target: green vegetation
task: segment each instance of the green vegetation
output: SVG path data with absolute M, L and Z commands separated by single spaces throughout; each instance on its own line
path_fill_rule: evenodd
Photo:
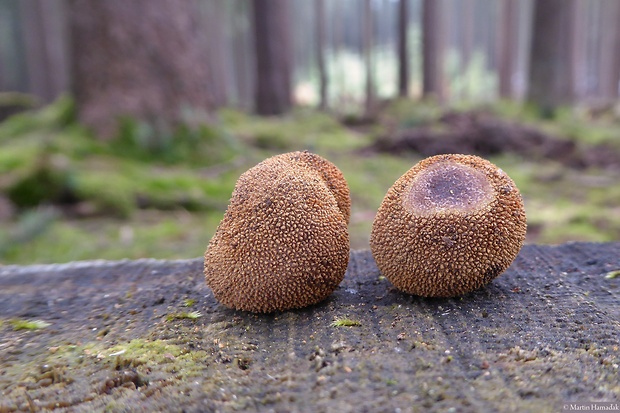
M 169 362 L 185 353 L 182 349 L 175 345 L 163 340 L 158 340 L 150 341 L 142 339 L 134 339 L 127 343 L 117 345 L 103 350 L 99 348 L 101 354 L 111 357 L 121 356 L 125 359 L 130 360 L 132 365 L 140 365 L 145 364 L 154 365 Z
M 329 325 L 332 327 L 347 327 L 360 326 L 362 325 L 360 321 L 358 321 L 346 318 L 340 318 L 335 320 Z
M 540 129 L 561 138 L 563 137 L 572 140 L 579 145 L 610 144 L 620 150 L 620 141 L 617 136 L 620 129 L 620 118 L 617 108 L 609 107 L 595 109 L 583 107 L 574 108 L 570 107 L 563 107 L 556 110 L 552 118 L 542 117 L 539 109 L 533 105 L 525 105 L 507 101 L 499 101 L 483 108 L 502 118 L 513 121 L 517 121 Z
M 149 126 L 124 118 L 118 137 L 111 141 L 99 141 L 75 121 L 73 102 L 67 97 L 42 109 L 14 115 L 0 124 L 0 206 L 9 204 L 11 212 L 0 215 L 0 263 L 26 264 L 91 259 L 113 259 L 150 257 L 171 259 L 201 256 L 224 212 L 236 180 L 241 173 L 267 157 L 287 151 L 307 149 L 322 155 L 341 168 L 350 186 L 353 204 L 350 228 L 352 249 L 368 248 L 368 239 L 374 215 L 387 189 L 422 156 L 416 153 L 388 154 L 368 149 L 378 137 L 425 125 L 433 130 L 443 130 L 439 120 L 446 110 L 430 102 L 393 101 L 381 111 L 375 123 L 348 127 L 330 115 L 301 108 L 282 118 L 263 118 L 228 109 L 214 114 L 210 123 L 197 127 L 183 127 L 157 137 Z M 532 159 L 512 153 L 502 153 L 488 157 L 514 179 L 524 196 L 529 226 L 527 242 L 556 243 L 570 240 L 607 241 L 620 239 L 619 186 L 614 172 L 593 163 L 577 169 L 552 159 Z M 540 119 L 535 108 L 507 102 L 498 102 L 488 107 L 455 107 L 453 111 L 484 111 L 508 122 L 524 124 L 575 144 L 580 152 L 599 144 L 620 152 L 620 121 L 614 111 L 559 110 L 553 119 Z
M 8 320 L 14 331 L 25 330 L 29 330 L 34 331 L 45 328 L 50 326 L 51 324 L 41 320 L 31 320 L 17 319 Z
M 188 319 L 195 320 L 201 317 L 203 315 L 199 312 L 197 311 L 194 311 L 190 312 L 185 312 L 169 314 L 165 317 L 167 321 L 172 321 L 180 319 Z
M 607 279 L 614 279 L 620 276 L 620 270 L 615 270 L 607 273 L 605 277 Z
M 186 307 L 190 307 L 194 305 L 196 301 L 195 299 L 186 299 L 183 301 L 183 305 Z

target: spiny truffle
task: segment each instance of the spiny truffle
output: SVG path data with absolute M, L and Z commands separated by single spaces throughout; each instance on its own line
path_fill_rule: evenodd
M 507 174 L 488 161 L 476 156 L 451 154 L 434 156 L 421 161 L 400 177 L 388 191 L 379 209 L 373 224 L 370 241 L 372 254 L 382 274 L 399 289 L 411 294 L 430 297 L 452 297 L 462 295 L 482 287 L 506 270 L 518 254 L 524 242 L 526 231 L 526 217 L 521 196 L 515 184 Z
M 322 301 L 334 291 L 343 279 L 349 260 L 349 238 L 347 226 L 350 213 L 350 198 L 348 186 L 342 174 L 336 166 L 319 156 L 308 152 L 292 152 L 267 159 L 242 174 L 237 182 L 226 212 L 206 250 L 204 269 L 206 282 L 219 302 L 234 309 L 265 313 L 303 307 Z

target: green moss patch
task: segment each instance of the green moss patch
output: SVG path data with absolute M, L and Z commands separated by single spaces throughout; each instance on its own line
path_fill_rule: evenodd
M 451 130 L 440 121 L 447 114 L 458 120 L 463 113 L 483 113 L 491 119 L 536 129 L 574 147 L 573 156 L 589 156 L 587 165 L 570 165 L 544 156 L 524 157 L 514 153 L 497 153 L 488 157 L 512 177 L 524 196 L 529 225 L 528 242 L 556 243 L 569 240 L 602 241 L 620 239 L 620 221 L 617 206 L 620 190 L 616 171 L 595 163 L 618 147 L 619 120 L 612 112 L 600 114 L 582 109 L 560 109 L 552 118 L 542 119 L 534 107 L 499 101 L 488 107 L 461 106 L 447 109 L 428 101 L 396 100 L 386 105 L 374 123 L 344 125 L 334 116 L 309 109 L 297 109 L 285 116 L 264 118 L 229 109 L 219 110 L 204 125 L 182 125 L 165 133 L 160 130 L 155 134 L 149 125 L 126 119 L 119 135 L 110 141 L 100 141 L 75 121 L 73 102 L 65 97 L 46 107 L 12 116 L 0 124 L 0 204 L 8 202 L 13 210 L 0 228 L 0 262 L 5 263 L 61 262 L 77 259 L 154 257 L 159 258 L 187 258 L 201 255 L 224 212 L 237 179 L 244 171 L 270 156 L 291 150 L 311 150 L 328 159 L 341 169 L 351 188 L 352 214 L 349 227 L 352 249 L 367 249 L 372 220 L 385 193 L 395 180 L 423 157 L 421 153 L 378 153 L 367 148 L 380 136 L 398 138 L 403 130 L 426 128 L 432 133 L 444 134 Z M 606 145 L 596 153 L 589 150 L 595 145 Z

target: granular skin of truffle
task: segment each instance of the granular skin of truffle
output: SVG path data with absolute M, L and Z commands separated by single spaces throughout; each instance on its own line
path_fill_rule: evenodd
M 468 155 L 439 155 L 422 160 L 396 181 L 388 191 L 379 209 L 373 225 L 370 242 L 372 253 L 381 272 L 400 290 L 416 295 L 432 297 L 450 297 L 459 296 L 480 288 L 488 283 L 508 268 L 522 247 L 526 232 L 526 217 L 521 196 L 515 184 L 501 169 L 480 157 Z
M 233 192 L 228 208 L 205 253 L 205 277 L 216 298 L 223 304 L 234 309 L 266 313 L 304 307 L 322 301 L 334 291 L 343 279 L 349 260 L 349 240 L 347 221 L 350 211 L 350 198 L 346 182 L 335 166 L 317 155 L 304 152 L 294 152 L 269 158 L 241 175 Z
M 332 193 L 336 200 L 339 208 L 343 215 L 348 225 L 350 219 L 351 201 L 349 188 L 341 171 L 335 165 L 319 155 L 306 151 L 299 151 L 284 155 L 289 158 L 291 162 L 297 162 L 315 171 L 321 176 L 328 188 Z

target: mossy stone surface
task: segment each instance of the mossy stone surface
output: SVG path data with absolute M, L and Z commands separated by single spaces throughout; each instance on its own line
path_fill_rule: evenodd
M 421 298 L 401 293 L 380 275 L 369 251 L 353 252 L 344 281 L 326 301 L 306 309 L 266 315 L 232 311 L 216 303 L 202 276 L 202 259 L 175 261 L 92 261 L 58 265 L 0 266 L 0 412 L 52 409 L 56 412 L 123 411 L 274 411 L 357 412 L 361 411 L 444 412 L 495 412 L 560 411 L 566 402 L 619 399 L 620 279 L 605 276 L 620 268 L 620 242 L 602 244 L 572 243 L 555 246 L 526 245 L 506 273 L 482 289 L 460 298 Z M 45 321 L 51 325 L 43 329 L 13 331 L 10 319 Z M 167 319 L 167 314 L 200 311 L 198 319 Z M 354 326 L 332 326 L 333 321 L 346 319 L 360 322 Z

